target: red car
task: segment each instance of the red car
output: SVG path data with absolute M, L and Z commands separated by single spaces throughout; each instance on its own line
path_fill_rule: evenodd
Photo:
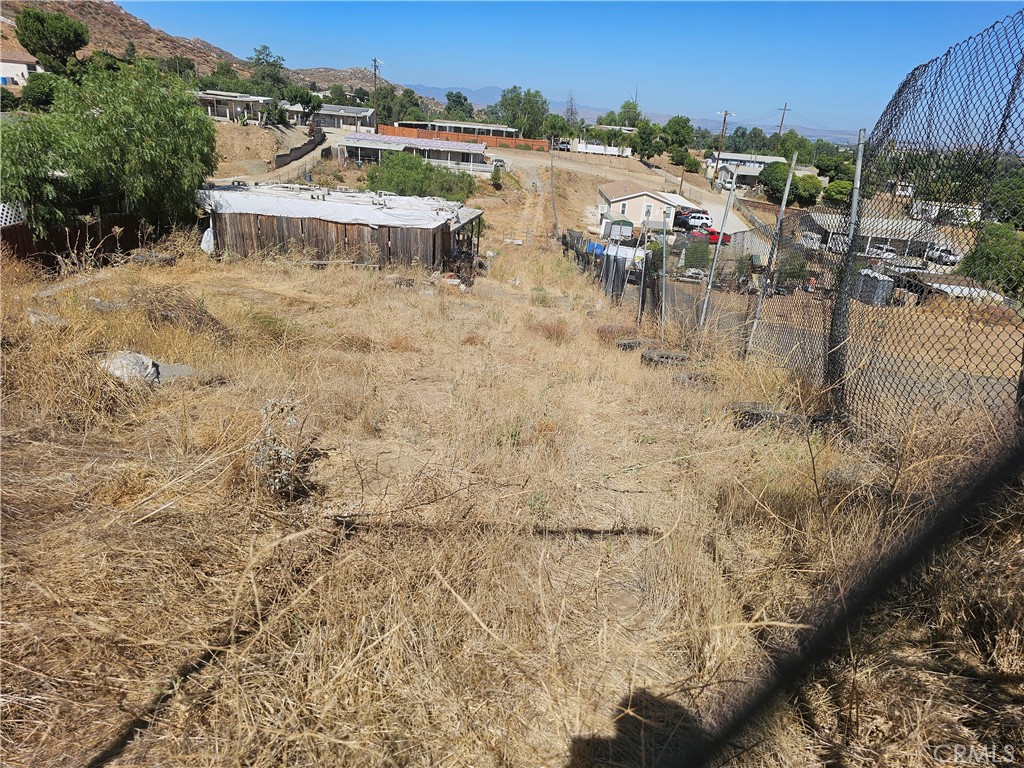
M 718 230 L 711 227 L 702 227 L 690 233 L 693 237 L 706 238 L 710 244 L 717 244 L 719 240 L 720 234 Z M 722 244 L 728 246 L 731 241 L 731 235 L 725 233 L 722 239 Z

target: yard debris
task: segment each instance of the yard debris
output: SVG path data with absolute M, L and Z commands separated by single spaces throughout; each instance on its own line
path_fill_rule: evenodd
M 412 287 L 415 281 L 411 277 L 406 277 L 393 273 L 384 276 L 384 282 L 394 287 Z
M 53 325 L 59 327 L 66 327 L 70 324 L 65 320 L 55 315 L 31 308 L 30 307 L 27 311 L 29 321 L 33 326 L 42 325 Z
M 150 385 L 166 384 L 181 379 L 199 377 L 200 371 L 188 365 L 169 363 L 160 363 L 147 356 L 137 352 L 122 350 L 107 355 L 100 363 L 100 367 L 125 383 L 144 383 Z
M 171 266 L 175 264 L 177 259 L 176 255 L 169 253 L 162 253 L 152 249 L 141 248 L 133 250 L 129 259 L 130 263 L 148 266 Z
M 787 413 L 774 410 L 771 404 L 735 402 L 726 407 L 733 415 L 736 426 L 741 429 L 752 428 L 766 424 L 787 427 L 802 432 L 820 427 L 832 421 L 832 416 L 826 413 L 809 416 Z
M 161 377 L 160 367 L 153 359 L 136 352 L 122 350 L 110 354 L 100 362 L 100 367 L 122 381 L 129 383 L 159 384 Z

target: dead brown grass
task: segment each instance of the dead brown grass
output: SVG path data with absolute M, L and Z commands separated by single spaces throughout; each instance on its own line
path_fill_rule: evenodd
M 980 448 L 911 425 L 870 451 L 835 434 L 736 429 L 725 406 L 737 400 L 800 408 L 809 392 L 781 369 L 737 362 L 729 347 L 669 328 L 665 347 L 686 345 L 710 387 L 690 386 L 603 341 L 594 328 L 630 324 L 630 309 L 613 309 L 554 247 L 502 251 L 491 274 L 464 295 L 337 265 L 314 271 L 289 258 L 215 263 L 198 256 L 179 233 L 180 259 L 170 268 L 122 267 L 105 279 L 40 300 L 32 278 L 3 270 L 3 693 L 2 761 L 10 766 L 89 762 L 165 690 L 173 693 L 118 759 L 118 764 L 558 765 L 579 754 L 610 754 L 623 722 L 657 731 L 629 713 L 629 701 L 655 698 L 672 713 L 713 729 L 814 608 L 849 584 L 872 555 L 912 529 L 921 501 L 944 492 L 940 479 Z M 813 764 L 838 740 L 839 715 L 853 700 L 887 725 L 857 730 L 843 749 L 852 763 L 890 738 L 903 765 L 943 727 L 964 738 L 985 735 L 949 714 L 969 701 L 926 676 L 912 696 L 899 697 L 884 647 L 867 645 L 804 693 L 819 726 L 788 704 L 768 720 L 742 762 L 763 765 Z M 122 348 L 199 368 L 204 376 L 152 389 L 118 385 L 96 368 L 96 354 Z M 970 662 L 1012 670 L 1021 647 L 1008 601 L 993 604 L 991 626 Z M 941 599 L 935 604 L 950 635 L 966 603 Z M 28 307 L 47 312 L 61 323 L 29 323 Z M 987 586 L 1002 589 L 1003 570 L 989 569 Z M 658 339 L 662 329 L 644 324 L 633 334 Z M 911 645 L 915 619 L 900 617 Z M 115 306 L 100 313 L 90 295 Z

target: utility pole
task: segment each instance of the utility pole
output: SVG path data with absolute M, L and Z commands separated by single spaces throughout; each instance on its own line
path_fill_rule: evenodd
M 379 123 L 379 116 L 377 110 L 377 78 L 380 65 L 382 62 L 375 58 L 372 59 L 373 71 L 373 102 L 375 134 L 377 131 L 377 126 Z
M 780 110 L 782 114 L 779 125 L 778 134 L 781 140 L 785 115 L 788 110 L 788 100 Z
M 730 115 L 734 115 L 736 114 L 726 110 L 724 111 L 715 113 L 723 115 L 723 119 L 720 137 L 719 150 L 716 158 L 716 162 L 712 180 L 717 179 L 720 160 L 724 145 L 724 139 L 727 120 Z

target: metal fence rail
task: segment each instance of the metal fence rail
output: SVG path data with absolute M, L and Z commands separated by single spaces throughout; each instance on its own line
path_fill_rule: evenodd
M 778 231 L 747 211 L 756 228 L 733 236 L 732 257 L 735 272 L 752 271 L 752 283 L 764 294 L 761 315 L 745 350 L 783 363 L 828 389 L 836 413 L 851 423 L 872 431 L 924 407 L 951 417 L 969 411 L 997 420 L 1018 419 L 1024 402 L 1024 91 L 1024 12 L 1019 12 L 908 74 L 863 145 L 863 165 L 854 206 L 837 209 L 822 206 L 787 213 Z M 721 315 L 740 313 L 727 263 L 719 271 L 711 300 Z M 769 272 L 758 275 L 773 247 L 777 250 Z M 667 296 L 681 312 L 688 300 Z M 754 326 L 747 301 L 746 333 Z

